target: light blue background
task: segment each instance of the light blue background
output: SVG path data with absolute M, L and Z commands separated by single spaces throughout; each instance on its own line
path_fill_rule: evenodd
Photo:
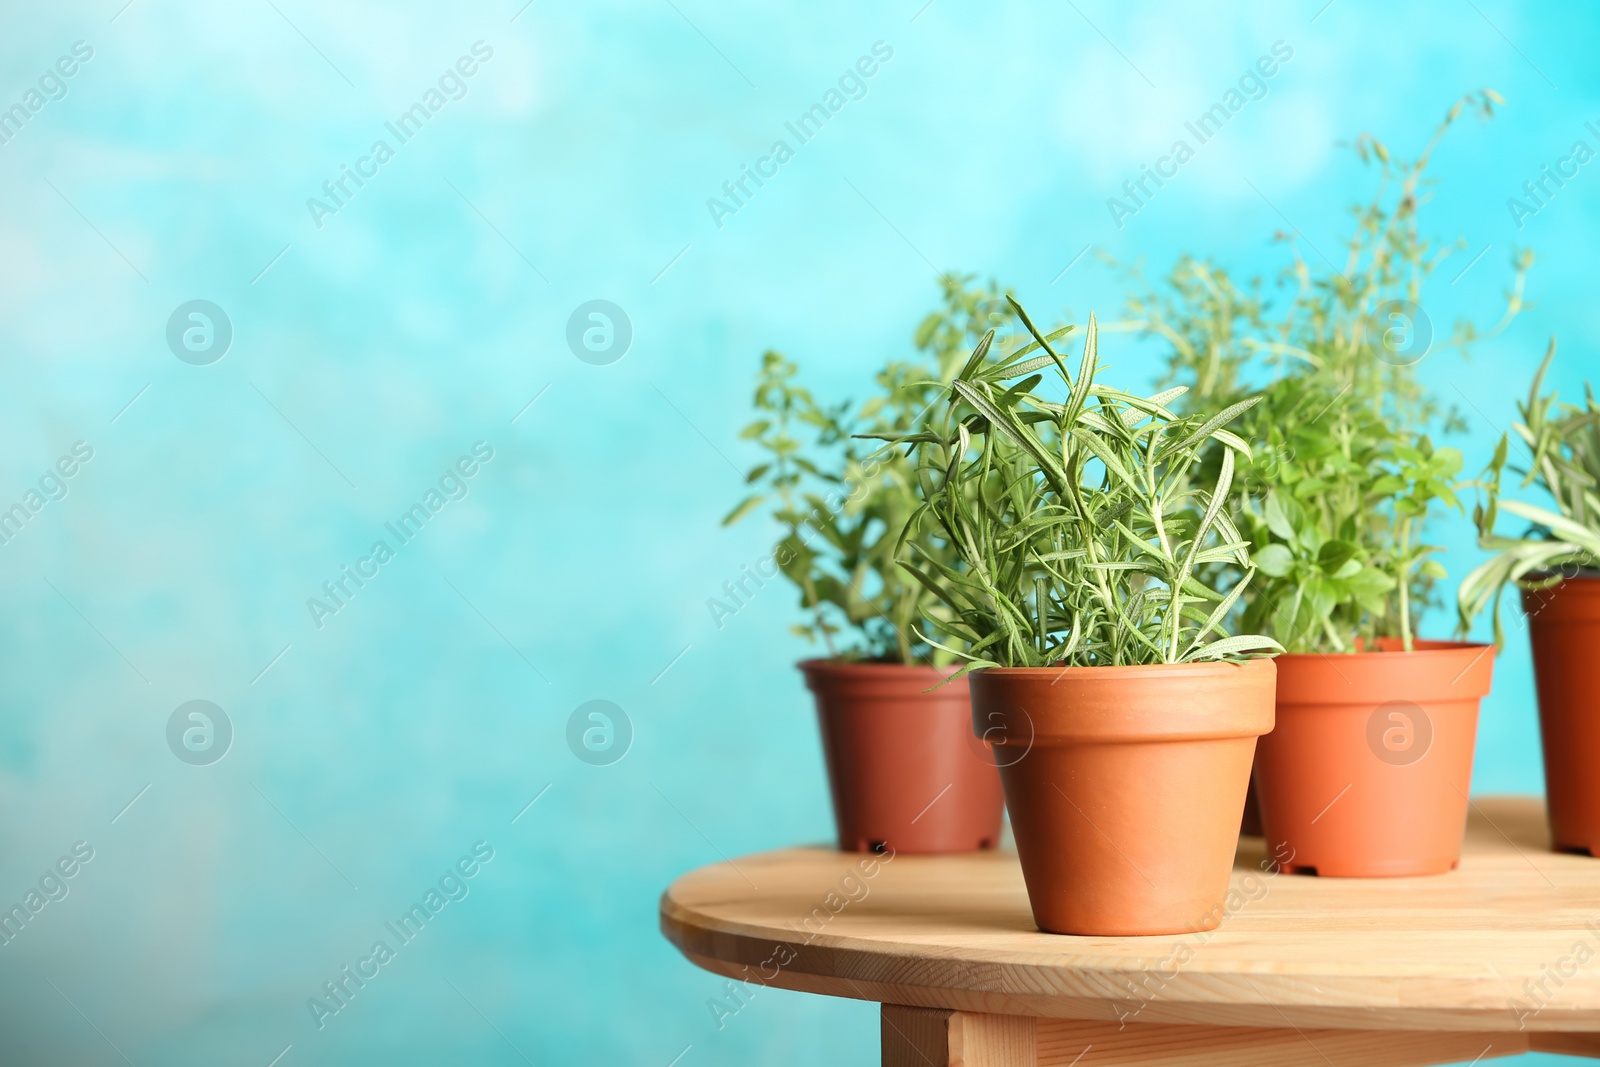
M 0 956 L 0 1062 L 268 1064 L 384 1063 L 751 1064 L 876 1063 L 876 1007 L 770 991 L 718 1031 L 704 1004 L 721 982 L 689 965 L 657 935 L 656 896 L 675 875 L 726 856 L 827 837 L 831 824 L 788 590 L 772 585 L 719 631 L 705 601 L 770 547 L 760 522 L 719 530 L 752 455 L 738 438 L 760 349 L 783 348 L 824 396 L 855 396 L 936 299 L 936 268 L 977 271 L 1011 285 L 1041 314 L 1117 313 L 1122 282 L 1083 247 L 1163 268 L 1185 250 L 1270 278 L 1282 259 L 1271 233 L 1293 227 L 1330 256 L 1371 176 L 1338 144 L 1368 130 L 1410 156 L 1458 94 L 1492 85 L 1509 103 L 1493 124 L 1464 123 L 1439 152 L 1428 231 L 1467 242 L 1425 301 L 1437 321 L 1498 306 L 1514 243 L 1537 248 L 1531 311 L 1467 365 L 1441 356 L 1423 371 L 1472 423 L 1462 448 L 1480 466 L 1552 333 L 1564 346 L 1554 379 L 1569 394 L 1594 363 L 1593 237 L 1600 182 L 1592 163 L 1519 232 L 1505 202 L 1598 119 L 1593 15 L 1570 6 L 1540 15 L 1508 2 L 1322 3 L 991 5 L 956 0 L 732 6 L 685 0 L 583 4 L 516 0 L 420 5 L 105 1 L 4 7 L 0 106 L 10 106 L 77 39 L 95 56 L 0 152 L 0 507 L 10 506 L 79 438 L 95 457 L 0 554 L 0 900 L 13 901 L 80 838 L 96 856 Z M 471 887 L 319 1033 L 305 1003 L 477 840 L 496 850 Z M 1112 225 L 1104 202 L 1280 39 L 1295 57 L 1123 230 Z M 1478 792 L 1541 789 L 1529 659 L 1520 633 L 1500 661 L 1479 737 Z M 479 439 L 495 459 L 321 630 L 305 603 Z M 895 53 L 855 100 L 720 229 L 705 203 L 880 39 Z M 495 54 L 452 101 L 320 230 L 304 205 L 480 38 Z M 567 715 L 591 698 L 616 701 L 637 731 L 631 753 L 610 768 L 581 764 L 564 743 Z M 175 760 L 163 736 L 172 709 L 191 698 L 217 701 L 237 730 L 226 759 L 199 769 Z M 193 297 L 220 303 L 237 332 L 225 359 L 201 368 L 178 361 L 163 342 L 168 314 Z M 593 297 L 625 307 L 636 337 L 621 363 L 590 367 L 566 348 L 568 314 Z M 1121 383 L 1148 385 L 1152 354 L 1119 337 L 1103 346 Z M 1476 559 L 1461 521 L 1447 531 L 1455 575 Z

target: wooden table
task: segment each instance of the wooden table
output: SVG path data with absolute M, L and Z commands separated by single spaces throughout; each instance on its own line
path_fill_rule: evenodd
M 1461 868 L 1443 877 L 1339 880 L 1268 872 L 1261 838 L 1241 840 L 1225 923 L 1211 933 L 1139 938 L 1094 938 L 1041 934 L 1032 921 L 1017 860 L 1012 853 L 875 857 L 817 848 L 784 849 L 703 868 L 677 879 L 660 900 L 662 931 L 693 963 L 720 975 L 788 989 L 881 1002 L 883 1063 L 894 1067 L 1036 1065 L 1312 1065 L 1316 1067 L 1374 1067 L 1465 1062 L 1537 1050 L 1600 1057 L 1600 859 L 1551 853 L 1541 802 L 1531 798 L 1484 798 L 1473 802 Z

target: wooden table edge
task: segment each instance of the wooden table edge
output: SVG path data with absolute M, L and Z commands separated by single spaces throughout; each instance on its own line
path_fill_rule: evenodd
M 1078 998 L 1017 988 L 974 989 L 875 981 L 869 976 L 879 961 L 902 956 L 849 945 L 850 938 L 820 936 L 808 945 L 803 939 L 774 937 L 769 929 L 749 933 L 717 919 L 718 929 L 693 922 L 697 913 L 672 899 L 670 887 L 660 900 L 660 928 L 664 937 L 697 967 L 720 976 L 774 988 L 874 1002 L 984 1013 L 1115 1023 L 1121 1021 L 1254 1027 L 1302 1026 L 1327 1029 L 1445 1031 L 1481 1033 L 1600 1033 L 1600 1009 L 1563 1009 L 1552 1003 L 1519 1026 L 1500 989 L 1486 991 L 1482 1008 L 1453 1008 L 1401 1003 L 1372 1005 L 1370 976 L 1192 975 L 1208 987 L 1209 997 L 1196 997 L 1173 979 L 1156 999 L 1141 1002 L 1086 995 Z M 1360 984 L 1365 996 L 1330 1003 L 1329 995 L 1342 982 Z M 778 966 L 774 952 L 781 944 L 795 953 L 791 962 Z M 1229 986 L 1230 1000 L 1214 1000 L 1219 983 Z M 1287 976 L 1293 984 L 1277 984 Z

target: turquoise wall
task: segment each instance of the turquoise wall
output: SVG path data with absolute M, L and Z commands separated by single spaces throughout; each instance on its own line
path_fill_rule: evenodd
M 3 8 L 0 142 L 0 508 L 23 505 L 0 548 L 0 898 L 41 908 L 0 951 L 0 1060 L 7 1063 L 480 1064 L 863 1064 L 877 1062 L 875 1008 L 770 990 L 718 1030 L 705 1004 L 721 987 L 657 936 L 656 896 L 677 873 L 729 856 L 828 836 L 827 795 L 785 589 L 769 586 L 719 629 L 705 602 L 770 548 L 760 523 L 718 529 L 752 455 L 738 438 L 760 349 L 782 347 L 824 395 L 859 396 L 872 367 L 904 350 L 944 268 L 998 276 L 1042 314 L 1115 313 L 1123 283 L 1086 248 L 1159 267 L 1188 250 L 1270 277 L 1281 260 L 1271 233 L 1292 228 L 1329 253 L 1370 176 L 1340 144 L 1367 130 L 1411 154 L 1458 94 L 1489 85 L 1509 101 L 1493 124 L 1467 123 L 1439 150 L 1431 229 L 1466 242 L 1425 305 L 1439 322 L 1499 301 L 1513 245 L 1537 248 L 1531 311 L 1466 364 L 1440 356 L 1422 370 L 1468 417 L 1468 465 L 1482 463 L 1552 333 L 1563 341 L 1555 381 L 1569 393 L 1596 364 L 1591 252 L 1600 181 L 1588 165 L 1533 216 L 1514 219 L 1506 200 L 1580 139 L 1598 148 L 1593 13 L 1449 4 L 1308 3 L 989 5 L 954 0 L 726 6 L 691 0 L 574 4 L 513 0 L 435 5 L 73 1 Z M 1484 712 L 1476 786 L 1483 793 L 1541 788 L 1528 655 L 1519 634 L 1501 659 Z M 1277 43 L 1293 55 L 1145 207 L 1115 224 L 1106 202 Z M 568 748 L 569 717 L 595 699 L 620 707 L 632 731 L 626 758 L 597 767 Z M 620 360 L 609 358 L 569 344 L 569 319 L 593 299 L 620 306 L 632 331 Z M 1123 338 L 1103 346 L 1123 383 L 1154 378 L 1153 352 Z M 1448 530 L 1453 573 L 1476 559 L 1461 522 Z M 336 1013 L 307 1006 L 339 979 L 355 991 Z M 788 129 L 833 90 L 838 111 Z

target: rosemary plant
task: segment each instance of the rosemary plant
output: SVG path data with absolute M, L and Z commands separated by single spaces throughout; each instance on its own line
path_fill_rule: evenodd
M 1508 461 L 1508 436 L 1503 434 L 1479 484 L 1484 495 L 1473 511 L 1481 546 L 1496 554 L 1467 575 L 1458 589 L 1459 631 L 1465 634 L 1473 618 L 1486 607 L 1492 607 L 1496 644 L 1504 643 L 1498 605 L 1508 583 L 1529 590 L 1548 588 L 1569 577 L 1600 568 L 1600 426 L 1600 408 L 1587 382 L 1583 406 L 1559 403 L 1555 391 L 1541 395 L 1544 379 L 1556 352 L 1553 340 L 1532 382 L 1527 400 L 1518 402 L 1520 419 L 1511 429 L 1529 454 L 1528 466 L 1513 471 L 1522 474 L 1521 489 L 1537 486 L 1554 505 L 1554 509 L 1502 497 L 1502 477 Z M 1495 531 L 1501 510 L 1529 523 L 1521 536 L 1503 536 Z
M 1250 446 L 1224 428 L 1256 402 L 1244 400 L 1211 417 L 1178 418 L 1165 405 L 1183 392 L 1181 388 L 1147 398 L 1096 383 L 1098 323 L 1091 315 L 1076 377 L 1053 346 L 1075 328 L 1068 326 L 1044 336 L 1014 300 L 1010 304 L 1033 341 L 1007 355 L 991 358 L 994 331 L 986 333 L 954 379 L 942 420 L 921 431 L 892 438 L 914 457 L 924 502 L 901 538 L 900 564 L 949 611 L 942 629 L 961 643 L 946 650 L 966 660 L 966 666 L 1132 665 L 1187 662 L 1282 649 L 1266 636 L 1225 636 L 1224 622 L 1256 570 L 1226 508 L 1236 455 L 1249 457 Z M 1191 471 L 1209 441 L 1223 445 L 1218 479 L 1206 492 L 1192 487 Z M 1233 560 L 1243 575 L 1225 595 L 1195 579 L 1198 568 L 1224 559 Z M 1065 393 L 1062 401 L 1047 400 L 1039 389 L 1048 373 Z

